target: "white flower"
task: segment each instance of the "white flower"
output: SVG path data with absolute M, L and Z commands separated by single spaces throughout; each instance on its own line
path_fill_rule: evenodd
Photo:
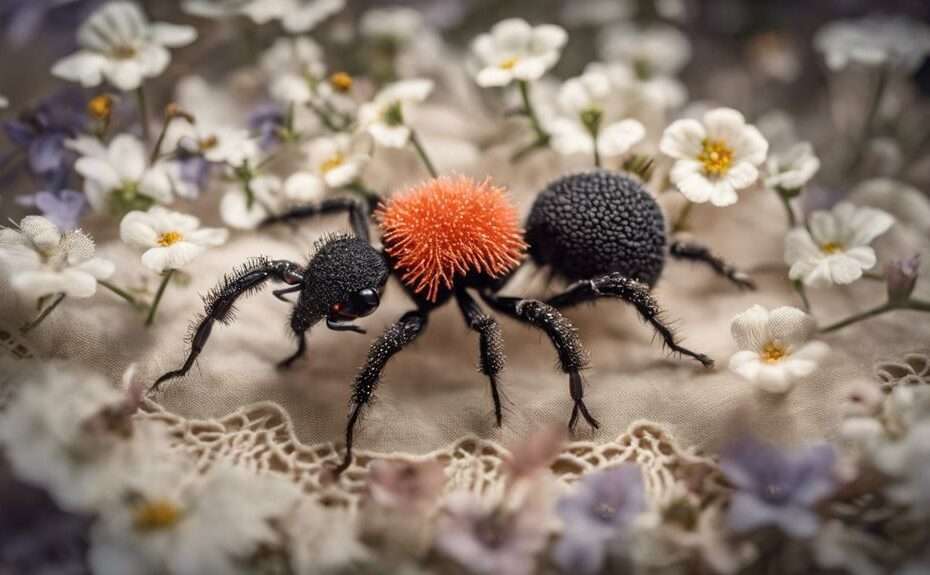
M 195 216 L 174 212 L 156 205 L 146 212 L 138 211 L 128 212 L 120 224 L 120 234 L 122 241 L 134 248 L 145 250 L 142 256 L 142 264 L 158 273 L 171 269 L 181 269 L 211 247 L 222 245 L 227 240 L 228 230 L 216 228 L 200 228 L 200 221 Z
M 638 78 L 646 79 L 658 76 L 674 76 L 690 61 L 692 50 L 688 38 L 675 27 L 663 24 L 655 25 L 645 28 L 639 28 L 629 23 L 624 23 L 605 29 L 600 35 L 601 55 L 607 62 L 620 62 L 630 65 L 634 70 Z
M 363 128 L 382 146 L 393 148 L 403 148 L 408 142 L 411 135 L 411 130 L 406 123 L 405 114 L 409 105 L 423 102 L 433 90 L 433 81 L 424 79 L 411 79 L 397 82 L 384 87 L 375 97 L 373 101 L 362 106 L 359 112 L 359 120 Z
M 271 474 L 258 474 L 227 462 L 218 462 L 203 476 L 183 467 L 149 459 L 135 470 L 126 490 L 128 495 L 105 509 L 93 531 L 89 560 L 94 572 L 100 575 L 154 575 L 164 573 L 179 575 L 215 574 L 236 574 L 250 572 L 247 563 L 262 547 L 281 547 L 283 536 L 274 524 L 284 522 L 302 497 L 299 489 L 285 478 Z
M 613 93 L 610 80 L 603 66 L 589 65 L 583 75 L 566 81 L 559 92 L 559 104 L 564 116 L 552 121 L 549 126 L 553 146 L 559 153 L 568 155 L 578 153 L 591 154 L 597 148 L 599 155 L 605 157 L 621 156 L 644 137 L 645 129 L 642 124 L 635 120 L 629 119 L 614 121 L 609 116 L 613 111 L 609 104 Z
M 255 22 L 261 24 L 274 20 L 279 20 L 286 31 L 290 33 L 300 33 L 307 32 L 326 19 L 342 10 L 345 6 L 345 0 L 262 0 L 247 4 L 242 10 Z
M 740 350 L 731 357 L 729 363 L 730 370 L 757 384 L 763 390 L 773 393 L 786 393 L 796 381 L 813 373 L 830 348 L 820 341 L 808 341 L 817 328 L 813 318 L 799 309 L 788 307 L 776 308 L 770 312 L 761 306 L 756 305 L 732 319 L 731 332 Z
M 335 508 L 325 507 L 306 497 L 284 524 L 284 529 L 289 539 L 289 550 L 293 572 L 302 574 L 338 572 L 340 567 L 345 567 L 348 563 L 365 559 L 370 555 L 366 548 L 358 539 L 356 523 L 348 512 Z
M 99 213 L 121 213 L 134 208 L 145 208 L 155 203 L 169 203 L 172 199 L 172 185 L 165 166 L 161 162 L 149 167 L 144 144 L 137 138 L 128 134 L 120 134 L 111 141 L 107 148 L 97 140 L 86 136 L 67 142 L 70 147 L 82 155 L 75 164 L 75 170 L 84 177 L 84 191 L 92 208 Z
M 247 6 L 256 0 L 185 0 L 182 4 L 182 10 L 190 14 L 206 18 L 216 19 L 229 17 L 242 14 Z
M 309 38 L 299 38 L 279 38 L 263 55 L 261 61 L 262 68 L 268 76 L 274 78 L 270 90 L 272 96 L 282 101 L 303 104 L 312 101 L 316 87 L 325 77 L 326 69 L 322 50 L 318 44 Z
M 8 107 L 9 105 L 9 101 L 5 96 L 1 95 L 0 96 L 0 109 L 3 109 Z
M 79 82 L 86 87 L 96 86 L 105 80 L 120 90 L 129 91 L 140 87 L 144 79 L 159 76 L 170 63 L 170 54 L 167 48 L 184 46 L 194 41 L 197 35 L 195 28 L 164 23 L 150 23 L 138 5 L 132 2 L 118 1 L 105 4 L 90 16 L 78 29 L 78 43 L 81 50 L 57 62 L 51 70 L 54 75 L 67 80 Z
M 370 158 L 367 154 L 355 150 L 355 142 L 352 137 L 346 134 L 339 134 L 329 137 L 321 137 L 304 146 L 310 170 L 298 172 L 290 176 L 284 184 L 286 199 L 298 203 L 308 203 L 321 200 L 327 187 L 332 188 L 344 187 L 358 180 L 364 167 Z
M 877 260 L 875 252 L 870 244 L 875 238 L 884 233 L 894 224 L 894 217 L 876 208 L 858 207 L 844 202 L 836 205 L 831 211 L 814 211 L 809 218 L 809 230 L 801 227 L 793 229 L 787 234 L 785 242 L 785 261 L 790 266 L 789 277 L 793 280 L 800 280 L 809 286 L 826 286 L 834 284 L 849 284 L 860 278 L 864 270 L 868 270 L 875 266 Z
M 411 42 L 424 26 L 424 18 L 419 11 L 408 7 L 401 6 L 395 7 L 366 10 L 360 21 L 359 28 L 362 35 L 368 38 L 391 41 L 400 44 Z
M 615 61 L 606 65 L 606 71 L 611 80 L 614 92 L 627 101 L 630 106 L 647 110 L 657 110 L 662 112 L 682 106 L 687 100 L 687 90 L 681 81 L 672 76 L 656 75 L 645 77 L 639 75 L 633 65 L 625 62 Z
M 130 424 L 129 413 L 123 413 L 127 398 L 117 387 L 99 375 L 73 366 L 48 363 L 22 375 L 18 383 L 18 392 L 0 420 L 0 441 L 5 447 L 5 453 L 18 477 L 46 488 L 60 505 L 70 511 L 89 511 L 110 498 L 117 497 L 129 453 L 124 427 Z M 150 448 L 145 457 L 154 456 Z
M 220 202 L 220 214 L 225 224 L 236 229 L 244 230 L 255 229 L 263 220 L 276 213 L 285 202 L 282 196 L 282 184 L 280 179 L 274 176 L 264 175 L 252 178 L 248 183 L 238 181 L 229 185 Z
M 76 298 L 86 298 L 95 294 L 98 280 L 105 279 L 112 275 L 115 268 L 112 262 L 95 256 L 95 247 L 91 238 L 79 229 L 64 234 L 49 220 L 40 216 L 26 216 L 19 224 L 18 229 L 0 228 L 0 262 L 7 268 L 11 287 L 23 296 L 35 299 L 59 293 Z
M 768 148 L 767 142 L 755 127 L 746 124 L 743 116 L 738 111 L 727 108 L 717 108 L 704 114 L 703 123 L 693 119 L 683 119 L 675 121 L 664 131 L 660 144 L 660 151 L 676 160 L 670 174 L 671 180 L 687 199 L 696 203 L 710 202 L 717 206 L 731 205 L 738 200 L 737 191 L 749 187 L 759 178 L 758 166 L 765 161 Z
M 912 71 L 918 67 L 930 52 L 930 27 L 923 23 L 904 17 L 871 16 L 858 20 L 840 20 L 828 23 L 815 33 L 814 44 L 817 50 L 823 53 L 828 67 L 834 70 L 842 69 L 852 62 L 872 66 L 888 63 L 902 68 L 906 71 Z
M 806 141 L 793 145 L 783 154 L 773 153 L 769 156 L 767 163 L 767 175 L 765 179 L 765 184 L 767 188 L 791 191 L 800 190 L 813 178 L 820 168 L 820 162 L 813 149 L 812 145 Z
M 478 36 L 472 43 L 472 51 L 477 60 L 478 70 L 476 76 L 477 83 L 483 87 L 499 87 L 508 85 L 515 80 L 524 81 L 532 81 L 540 78 L 557 63 L 568 37 L 566 31 L 559 26 L 551 25 L 530 26 L 525 20 L 513 18 L 501 21 L 494 25 L 490 32 Z

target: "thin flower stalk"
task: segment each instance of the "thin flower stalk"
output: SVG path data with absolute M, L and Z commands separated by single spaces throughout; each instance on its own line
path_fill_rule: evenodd
M 20 333 L 24 335 L 31 331 L 40 325 L 61 303 L 65 299 L 66 295 L 62 293 L 57 295 L 53 301 L 38 314 L 36 318 L 21 327 Z
M 155 295 L 154 301 L 150 307 L 149 312 L 146 319 L 145 324 L 148 327 L 154 324 L 157 310 L 168 284 L 176 270 L 170 269 L 163 274 L 163 278 Z

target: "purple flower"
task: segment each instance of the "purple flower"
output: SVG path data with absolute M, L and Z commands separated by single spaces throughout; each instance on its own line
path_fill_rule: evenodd
M 563 535 L 553 550 L 553 559 L 565 572 L 596 573 L 603 569 L 609 543 L 621 539 L 626 535 L 630 522 L 646 508 L 645 490 L 641 470 L 634 464 L 625 464 L 586 476 L 579 483 L 574 492 L 560 500 L 557 505 L 557 512 L 564 525 Z
M 182 146 L 178 146 L 176 162 L 178 166 L 177 176 L 182 180 L 176 191 L 178 195 L 187 199 L 196 199 L 205 189 L 208 183 L 212 168 L 211 164 L 201 153 L 189 151 Z
M 4 0 L 0 5 L 0 28 L 6 41 L 14 48 L 23 47 L 48 24 L 54 25 L 61 30 L 73 30 L 91 7 L 99 2 L 95 0 Z M 57 41 L 61 38 L 72 38 L 72 34 L 50 34 L 46 37 Z
M 834 473 L 835 455 L 833 447 L 828 444 L 820 444 L 792 452 L 783 452 L 768 444 L 752 439 L 745 439 L 735 443 L 722 452 L 720 467 L 735 489 L 730 502 L 727 519 L 728 527 L 736 533 L 743 533 L 765 526 L 776 526 L 789 535 L 800 538 L 814 536 L 820 520 L 813 508 L 816 503 L 834 491 L 838 482 Z
M 885 267 L 887 292 L 889 301 L 894 302 L 900 302 L 908 300 L 913 292 L 919 274 L 920 262 L 920 254 L 916 254 L 908 258 L 900 258 Z
M 2 125 L 4 131 L 11 142 L 25 154 L 28 168 L 32 174 L 40 180 L 43 188 L 51 190 L 58 190 L 66 186 L 68 177 L 75 155 L 65 147 L 65 141 L 76 136 L 84 127 L 86 120 L 84 98 L 78 90 L 68 89 L 58 92 L 41 101 L 36 108 L 23 111 L 18 118 L 5 121 Z
M 47 218 L 64 231 L 69 231 L 77 228 L 81 217 L 86 211 L 89 205 L 84 194 L 71 190 L 64 189 L 56 192 L 46 191 L 41 191 L 31 196 L 22 196 L 17 200 L 18 204 L 37 208 L 43 216 Z
M 251 116 L 248 121 L 249 127 L 252 132 L 258 134 L 259 146 L 264 150 L 270 149 L 281 143 L 281 134 L 286 125 L 287 120 L 286 115 L 279 105 L 272 103 L 268 103 L 259 106 Z
M 450 496 L 437 526 L 436 547 L 446 555 L 454 559 L 475 573 L 500 575 L 527 575 L 534 572 L 536 556 L 544 547 L 548 536 L 542 499 L 534 494 L 515 509 L 500 507 L 487 509 L 475 494 L 460 492 Z

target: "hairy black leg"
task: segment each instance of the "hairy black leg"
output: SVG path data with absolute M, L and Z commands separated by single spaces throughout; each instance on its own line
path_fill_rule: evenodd
M 350 223 L 354 233 L 359 238 L 369 242 L 369 217 L 370 209 L 366 204 L 353 198 L 341 197 L 336 197 L 323 200 L 317 204 L 312 204 L 296 207 L 286 212 L 272 216 L 263 221 L 261 225 L 265 226 L 280 223 L 293 223 L 301 220 L 323 215 L 327 215 L 345 212 L 349 213 Z
M 545 332 L 557 352 L 561 370 L 569 375 L 569 389 L 574 405 L 569 424 L 570 430 L 574 430 L 579 413 L 583 416 L 586 422 L 595 429 L 599 427 L 599 423 L 590 413 L 583 400 L 583 383 L 580 372 L 587 364 L 587 358 L 580 339 L 571 323 L 555 308 L 537 300 L 498 296 L 492 293 L 482 292 L 482 298 L 494 309 Z
M 281 301 L 289 303 L 293 303 L 285 296 L 291 293 L 299 292 L 303 289 L 303 285 L 295 285 L 290 287 L 278 289 L 273 291 L 272 293 L 275 297 Z
M 415 340 L 425 328 L 428 320 L 427 311 L 420 309 L 408 312 L 386 330 L 372 345 L 369 350 L 366 363 L 356 376 L 353 386 L 350 412 L 345 433 L 345 454 L 342 463 L 335 468 L 334 472 L 338 475 L 348 468 L 351 462 L 355 428 L 363 408 L 370 403 L 384 368 L 391 357 Z
M 741 289 L 755 290 L 756 286 L 748 274 L 737 269 L 714 254 L 707 247 L 697 243 L 684 241 L 673 241 L 668 251 L 673 258 L 707 264 L 717 274 L 726 278 Z
M 498 386 L 498 379 L 500 372 L 504 369 L 505 359 L 503 351 L 503 338 L 498 324 L 493 318 L 485 314 L 478 304 L 463 287 L 456 291 L 456 300 L 469 328 L 479 333 L 479 367 L 482 373 L 489 378 L 491 392 L 497 426 L 501 426 L 503 417 L 500 393 Z
M 157 391 L 165 381 L 183 376 L 188 372 L 206 344 L 216 320 L 227 325 L 233 318 L 235 301 L 240 297 L 259 290 L 269 280 L 278 281 L 293 285 L 299 284 L 303 279 L 301 268 L 298 264 L 284 260 L 270 260 L 264 257 L 259 257 L 253 259 L 224 277 L 220 284 L 204 296 L 205 312 L 193 328 L 190 340 L 191 348 L 185 361 L 179 369 L 167 372 L 157 379 L 150 391 Z
M 642 318 L 653 327 L 662 338 L 666 346 L 674 352 L 694 358 L 707 367 L 713 366 L 713 360 L 707 356 L 690 350 L 678 344 L 672 330 L 661 319 L 662 311 L 657 301 L 645 284 L 625 277 L 617 273 L 613 273 L 590 280 L 585 280 L 574 283 L 564 292 L 548 300 L 549 304 L 561 309 L 586 302 L 590 302 L 602 297 L 618 298 L 634 306 Z

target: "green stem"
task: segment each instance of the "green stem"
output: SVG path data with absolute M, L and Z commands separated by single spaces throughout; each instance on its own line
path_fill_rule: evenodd
M 881 305 L 861 313 L 849 317 L 845 319 L 820 329 L 820 333 L 827 333 L 835 331 L 852 324 L 887 312 L 899 308 L 901 304 L 896 304 L 888 302 Z
M 35 319 L 21 327 L 20 333 L 24 335 L 42 323 L 45 319 L 64 299 L 66 297 L 64 293 L 62 293 L 57 296 L 55 300 L 42 311 L 38 315 Z
M 161 154 L 161 152 L 167 132 L 171 124 L 176 118 L 176 116 L 169 116 L 165 119 L 149 159 L 149 165 L 152 166 L 157 162 Z
M 806 289 L 804 285 L 801 280 L 794 280 L 792 283 L 794 289 L 797 293 L 802 302 L 802 306 L 805 312 L 810 313 L 811 309 L 810 302 L 806 293 Z
M 417 133 L 411 128 L 410 140 L 417 153 L 424 164 L 427 170 L 433 178 L 438 177 L 438 173 L 428 155 L 421 142 Z
M 690 216 L 694 203 L 688 200 L 672 227 L 672 232 L 677 233 L 686 229 L 687 221 Z
M 777 190 L 775 190 L 781 201 L 785 210 L 789 226 L 789 230 L 794 229 L 797 225 L 797 220 L 789 198 L 783 193 Z
M 99 284 L 112 292 L 126 301 L 131 305 L 135 307 L 141 307 L 141 304 L 131 294 L 106 280 L 98 280 Z
M 143 134 L 143 139 L 146 144 L 150 141 L 151 133 L 150 120 L 148 114 L 144 89 L 144 85 L 140 84 L 136 92 L 137 98 L 138 110 L 142 124 Z
M 850 173 L 858 169 L 864 152 L 865 146 L 872 131 L 872 126 L 877 115 L 890 77 L 890 67 L 887 65 L 882 65 L 879 69 L 879 74 L 869 106 L 864 117 L 864 122 L 857 136 L 855 144 L 853 148 L 853 154 L 848 161 L 846 173 Z
M 594 160 L 594 164 L 597 169 L 602 167 L 601 159 L 597 144 L 597 138 L 595 133 L 594 138 L 594 149 L 593 154 Z
M 170 280 L 175 271 L 174 269 L 170 269 L 163 274 L 163 278 L 161 283 L 159 286 L 145 322 L 146 327 L 153 325 L 155 317 L 159 304 Z
M 531 126 L 536 134 L 538 142 L 547 144 L 550 136 L 542 127 L 541 123 L 532 105 L 529 92 L 529 83 L 524 80 L 519 80 L 518 85 L 524 109 L 524 112 L 530 122 Z

